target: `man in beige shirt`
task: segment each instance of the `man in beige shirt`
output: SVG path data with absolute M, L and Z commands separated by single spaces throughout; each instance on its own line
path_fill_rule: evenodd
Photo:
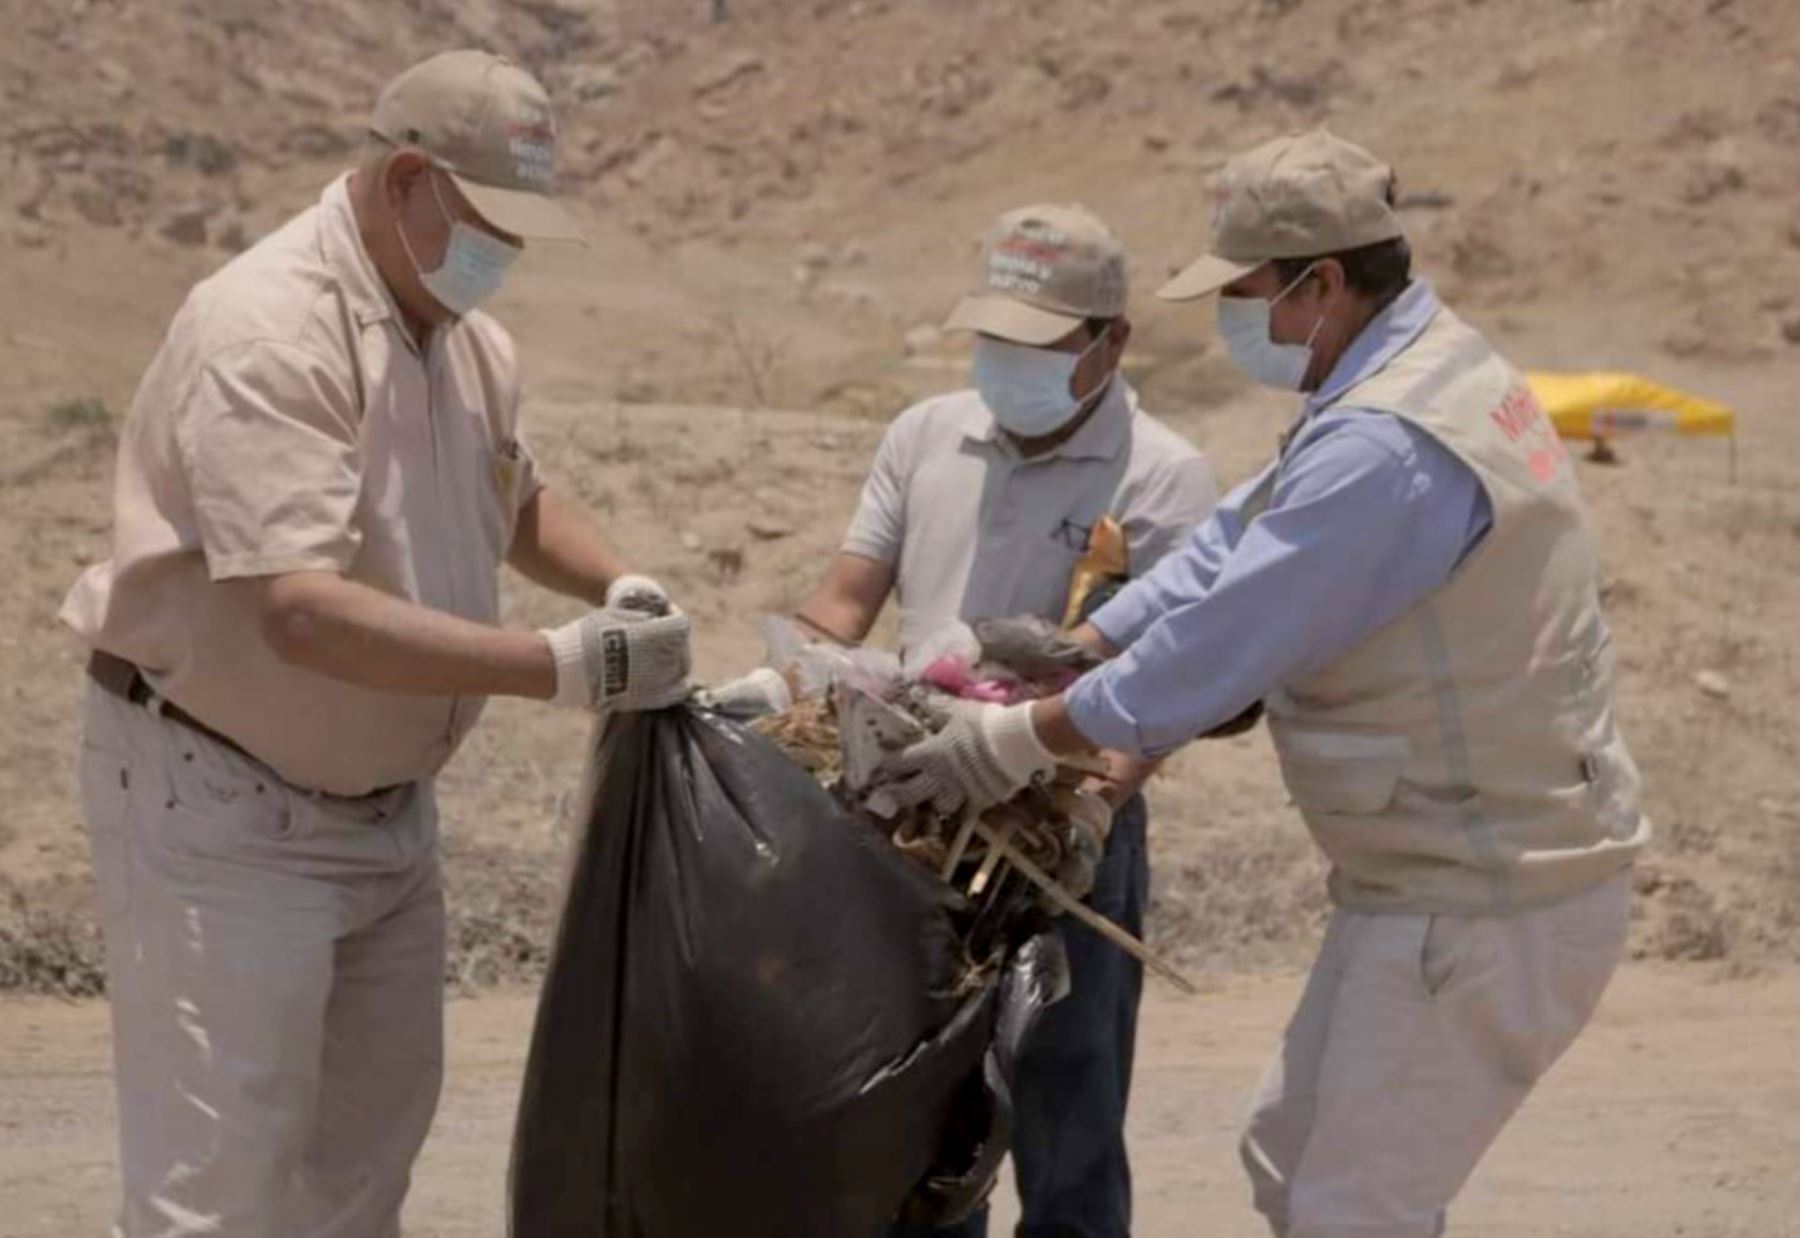
M 119 448 L 112 555 L 77 582 L 62 617 L 93 649 L 81 778 L 106 935 L 120 1111 L 124 1235 L 395 1235 L 411 1164 L 432 1120 L 441 1077 L 445 934 L 432 781 L 495 693 L 591 709 L 657 708 L 685 694 L 689 628 L 652 581 L 627 576 L 586 514 L 545 489 L 518 435 L 516 352 L 504 329 L 476 309 L 527 242 L 579 239 L 554 190 L 554 124 L 542 86 L 513 64 L 482 52 L 447 52 L 400 75 L 376 102 L 371 155 L 302 214 L 197 287 L 177 315 L 138 392 Z M 497 627 L 497 571 L 503 563 L 594 608 L 566 627 L 542 633 Z

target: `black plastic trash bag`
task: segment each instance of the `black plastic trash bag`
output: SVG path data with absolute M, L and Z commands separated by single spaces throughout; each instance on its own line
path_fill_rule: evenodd
M 902 855 L 874 828 L 850 815 L 767 740 L 717 716 L 689 707 L 615 720 L 601 745 L 586 832 L 580 843 L 528 1063 L 513 1151 L 509 1214 L 514 1238 L 699 1238 L 875 1238 L 897 1214 L 937 1223 L 970 1211 L 990 1189 L 1010 1128 L 1010 1066 L 1038 1011 L 1066 990 L 1066 963 L 1053 936 L 1018 951 L 996 943 L 985 967 L 973 968 L 964 944 L 969 917 L 958 894 Z

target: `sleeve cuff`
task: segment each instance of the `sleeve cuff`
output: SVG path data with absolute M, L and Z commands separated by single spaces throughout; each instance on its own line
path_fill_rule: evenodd
M 1151 605 L 1136 598 L 1134 590 L 1127 588 L 1092 614 L 1087 621 L 1116 649 L 1123 650 L 1137 641 L 1148 628 L 1154 617 Z
M 208 576 L 215 583 L 236 579 L 268 577 L 308 571 L 347 572 L 349 563 L 326 554 L 315 552 L 282 554 L 242 554 L 207 556 Z
M 1065 703 L 1071 720 L 1084 737 L 1100 748 L 1141 756 L 1146 755 L 1135 721 L 1112 699 L 1107 668 L 1103 667 L 1082 677 L 1065 693 Z
M 851 554 L 885 564 L 893 564 L 898 560 L 898 547 L 857 536 L 853 534 L 845 539 L 840 546 L 840 553 Z

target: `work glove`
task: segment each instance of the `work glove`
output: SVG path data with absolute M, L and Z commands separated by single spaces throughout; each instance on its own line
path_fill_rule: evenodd
M 697 703 L 729 718 L 746 721 L 784 712 L 792 706 L 792 692 L 784 676 L 773 668 L 762 667 L 742 677 L 699 692 L 696 697 Z
M 1094 652 L 1071 639 L 1065 632 L 1037 615 L 977 620 L 972 628 L 980 645 L 980 660 L 997 664 L 1028 680 L 1049 680 L 1061 675 L 1076 675 L 1098 666 L 1101 660 Z
M 566 626 L 540 632 L 549 644 L 556 668 L 556 689 L 552 704 L 598 712 L 654 710 L 675 705 L 688 697 L 687 677 L 691 668 L 690 621 L 677 610 L 654 618 L 638 610 L 610 607 L 594 610 Z
M 977 812 L 1009 799 L 1036 780 L 1054 773 L 1056 758 L 1040 741 L 1031 720 L 1029 703 L 1010 706 L 963 701 L 952 708 L 949 722 L 939 732 L 901 751 L 878 766 L 877 776 L 884 798 L 900 810 L 927 803 L 943 816 L 965 808 Z
M 663 587 L 655 580 L 644 575 L 626 574 L 614 580 L 606 592 L 604 606 L 609 609 L 620 609 L 657 617 L 671 614 L 676 610 Z

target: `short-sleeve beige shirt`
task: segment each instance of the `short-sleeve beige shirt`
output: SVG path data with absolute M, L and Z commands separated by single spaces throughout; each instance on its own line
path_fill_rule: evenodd
M 498 571 L 511 546 L 519 512 L 538 489 L 535 466 L 518 439 L 516 356 L 510 337 L 492 319 L 475 312 L 436 332 L 421 354 L 359 238 L 345 177 L 330 185 L 317 204 L 196 287 L 178 312 L 135 397 L 118 450 L 111 558 L 84 573 L 63 606 L 63 620 L 92 645 L 138 664 L 168 699 L 246 749 L 295 786 L 346 796 L 432 776 L 449 759 L 485 704 L 482 699 L 392 694 L 356 687 L 286 664 L 268 646 L 243 594 L 218 582 L 310 570 L 334 571 L 418 604 L 486 623 L 498 619 Z

